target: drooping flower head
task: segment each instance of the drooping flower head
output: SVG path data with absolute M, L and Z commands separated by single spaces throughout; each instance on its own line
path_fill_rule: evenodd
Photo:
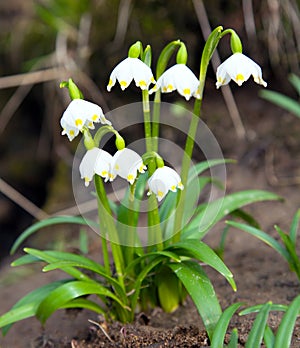
M 149 190 L 148 195 L 154 193 L 159 201 L 163 199 L 169 191 L 176 192 L 178 187 L 181 191 L 184 187 L 182 183 L 181 179 L 177 172 L 173 169 L 164 165 L 163 167 L 157 168 L 153 174 L 148 181 Z
M 177 90 L 180 95 L 184 96 L 187 101 L 193 96 L 199 99 L 200 95 L 198 89 L 199 85 L 199 81 L 190 69 L 184 64 L 176 64 L 170 68 L 165 71 L 158 79 L 156 85 L 148 93 L 151 94 L 159 89 L 164 93 L 168 93 Z
M 138 173 L 144 173 L 147 168 L 144 164 L 141 156 L 134 151 L 128 148 L 126 148 L 117 151 L 114 155 L 112 161 L 111 171 L 110 178 L 111 182 L 117 175 L 127 180 L 131 184 L 133 184 L 136 178 Z
M 262 77 L 262 71 L 259 65 L 253 61 L 253 60 L 241 53 L 235 53 L 222 63 L 217 69 L 216 78 L 217 78 L 216 87 L 219 88 L 220 86 L 228 84 L 232 80 L 234 81 L 240 86 L 252 75 L 255 82 L 262 85 L 266 88 L 267 84 Z
M 107 181 L 109 180 L 109 174 L 111 169 L 111 165 L 112 157 L 109 153 L 101 149 L 95 147 L 92 149 L 87 151 L 82 160 L 80 164 L 79 169 L 81 177 L 85 182 L 85 186 L 87 187 L 93 178 L 94 174 L 97 174 L 103 178 Z
M 111 122 L 106 119 L 100 106 L 82 99 L 73 99 L 70 103 L 65 111 L 62 116 L 60 123 L 63 129 L 62 135 L 67 135 L 70 141 L 74 139 L 84 127 L 87 127 L 94 130 L 94 122 L 98 123 L 99 121 L 103 124 L 111 125 Z
M 150 67 L 140 60 L 141 59 L 128 57 L 119 63 L 113 70 L 110 76 L 109 82 L 107 86 L 107 90 L 110 91 L 115 84 L 117 79 L 119 83 L 122 90 L 126 89 L 134 79 L 136 86 L 144 90 L 148 89 L 150 84 L 155 82 L 152 71 L 151 71 Z

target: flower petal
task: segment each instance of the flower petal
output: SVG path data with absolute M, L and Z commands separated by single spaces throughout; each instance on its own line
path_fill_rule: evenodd
M 111 165 L 113 157 L 107 152 L 101 149 L 100 150 L 97 156 L 95 165 L 94 166 L 94 172 L 98 175 L 105 179 L 105 183 L 106 182 L 110 179 Z
M 96 161 L 100 151 L 100 149 L 95 147 L 94 149 L 88 150 L 82 159 L 81 163 L 80 164 L 79 169 L 81 176 L 82 179 L 84 179 L 86 188 L 88 186 L 90 182 L 93 178 L 95 172 L 94 169 Z
M 117 151 L 113 157 L 112 162 L 111 173 L 112 179 L 118 175 L 123 178 L 127 180 L 131 184 L 133 184 L 137 176 L 137 172 L 143 173 L 147 167 L 143 163 L 141 156 L 134 151 L 127 148 L 123 148 L 125 149 Z
M 199 85 L 199 81 L 190 69 L 184 64 L 176 64 L 170 68 L 165 71 L 159 78 L 156 84 L 149 92 L 151 94 L 160 88 L 163 93 L 168 93 L 177 90 L 179 94 L 183 96 L 188 100 L 193 96 L 197 98 L 201 98 L 200 97 L 198 90 Z
M 268 84 L 263 80 L 262 76 L 262 72 L 260 66 L 253 61 L 253 60 L 241 53 L 235 53 L 222 63 L 217 69 L 216 75 L 217 79 L 216 86 L 218 88 L 221 86 L 229 83 L 231 79 L 233 80 L 240 86 L 252 75 L 255 82 L 264 86 L 265 88 Z
M 126 89 L 132 81 L 134 79 L 136 86 L 141 88 L 143 90 L 148 89 L 150 84 L 151 83 L 155 82 L 154 79 L 153 74 L 150 68 L 143 62 L 140 59 L 128 57 L 119 63 L 113 70 L 110 76 L 109 82 L 107 88 L 109 92 L 114 85 L 118 79 L 120 86 L 122 90 Z
M 148 180 L 149 192 L 154 193 L 159 201 L 163 199 L 169 190 L 175 192 L 176 192 L 178 188 L 182 190 L 184 188 L 181 182 L 181 179 L 177 172 L 170 167 L 165 166 L 157 169 L 153 174 Z
M 90 102 L 80 99 L 73 99 L 63 114 L 60 122 L 63 129 L 63 134 L 67 134 L 70 141 L 76 136 L 77 136 L 84 126 L 93 129 L 94 127 L 94 122 L 101 122 L 102 124 L 106 124 L 111 125 L 111 122 L 106 119 L 100 106 Z

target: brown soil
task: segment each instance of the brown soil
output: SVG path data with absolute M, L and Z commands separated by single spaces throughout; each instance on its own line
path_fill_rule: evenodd
M 239 159 L 239 163 L 228 167 L 227 192 L 253 188 L 266 189 L 277 193 L 285 197 L 285 202 L 266 202 L 253 205 L 246 210 L 254 215 L 265 231 L 275 236 L 274 224 L 278 224 L 284 229 L 288 229 L 293 215 L 300 206 L 299 184 L 295 184 L 299 175 L 300 161 L 298 150 L 300 143 L 299 136 L 300 124 L 299 120 L 251 95 L 238 92 L 237 99 L 247 131 L 252 140 L 237 140 L 229 117 L 224 114 L 224 106 L 220 97 L 217 105 L 205 102 L 204 111 L 204 118 L 218 139 L 227 157 Z M 86 311 L 61 311 L 54 314 L 43 329 L 36 319 L 28 319 L 14 325 L 8 335 L 0 340 L 0 348 L 49 347 L 76 347 L 80 348 L 109 347 L 208 347 L 209 343 L 199 316 L 191 301 L 187 300 L 184 305 L 171 314 L 164 313 L 159 309 L 155 309 L 150 313 L 140 314 L 134 324 L 107 323 L 93 313 Z M 207 270 L 223 308 L 241 300 L 246 306 L 264 303 L 270 300 L 274 303 L 289 304 L 299 293 L 300 288 L 297 278 L 289 269 L 285 261 L 271 249 L 258 240 L 241 231 L 231 230 L 228 236 L 225 252 L 225 262 L 233 273 L 239 290 L 235 293 L 221 276 L 209 268 Z M 11 270 L 9 266 L 10 259 L 6 259 L 2 266 L 0 282 L 1 295 L 0 302 L 1 314 L 9 309 L 20 297 L 36 287 L 58 278 L 61 274 L 53 272 L 41 275 L 39 268 L 30 267 Z M 244 345 L 255 316 L 240 317 L 236 314 L 231 323 L 231 328 L 237 327 L 239 331 L 240 347 Z M 224 224 L 220 224 L 216 229 L 207 235 L 205 241 L 214 248 L 218 245 Z M 281 315 L 275 311 L 269 318 L 269 324 L 275 331 L 280 321 Z M 294 331 L 292 347 L 300 347 L 300 320 Z M 88 319 L 94 320 L 97 324 L 89 323 Z M 273 154 L 276 161 L 271 161 Z

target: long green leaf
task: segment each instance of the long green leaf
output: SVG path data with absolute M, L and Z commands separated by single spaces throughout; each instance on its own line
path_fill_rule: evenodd
M 290 74 L 289 76 L 289 80 L 290 82 L 296 90 L 299 96 L 300 96 L 300 79 L 297 75 L 293 74 Z
M 205 263 L 213 268 L 225 277 L 234 290 L 236 290 L 236 285 L 231 272 L 217 254 L 206 244 L 198 240 L 186 240 L 172 245 L 166 250 L 171 250 L 179 256 L 185 256 L 194 258 Z
M 270 246 L 286 259 L 289 264 L 291 262 L 291 258 L 289 254 L 285 248 L 278 242 L 272 237 L 270 236 L 266 233 L 260 230 L 248 225 L 231 221 L 227 221 L 226 223 L 231 226 L 242 230 L 258 238 L 268 245 Z
M 256 318 L 254 322 L 245 345 L 245 348 L 260 348 L 264 333 L 269 313 L 272 304 L 271 302 L 267 302 L 261 309 Z M 281 348 L 285 347 L 281 346 Z
M 204 210 L 203 205 L 200 209 L 202 210 L 195 215 L 191 221 L 183 230 L 181 239 L 202 239 L 206 234 L 210 228 L 224 217 L 229 214 L 233 211 L 242 207 L 249 204 L 262 201 L 273 200 L 281 200 L 282 198 L 275 194 L 270 192 L 259 190 L 247 190 L 227 195 L 223 198 L 218 199 L 206 205 Z
M 248 307 L 239 312 L 240 317 L 241 316 L 250 314 L 260 312 L 264 304 L 258 304 L 260 305 L 256 305 L 249 307 Z M 288 306 L 287 305 L 279 304 L 272 304 L 270 308 L 270 311 L 281 311 L 285 312 L 288 308 Z
M 209 278 L 208 277 L 202 268 L 197 262 L 186 261 L 179 263 L 170 263 L 166 265 L 171 268 L 181 281 L 194 302 L 199 313 L 203 321 L 205 327 L 210 338 L 211 339 L 216 326 L 222 312 L 219 302 Z
M 239 308 L 242 306 L 242 303 L 235 303 L 230 306 L 224 310 L 218 321 L 214 331 L 213 334 L 211 342 L 211 348 L 218 348 L 223 347 L 224 343 L 225 335 L 228 328 L 229 323 L 233 315 L 237 310 Z
M 142 283 L 151 270 L 157 266 L 165 260 L 166 260 L 166 257 L 158 255 L 158 256 L 153 258 L 142 270 L 139 274 L 133 286 L 133 290 L 134 290 L 131 301 L 130 300 L 131 305 L 132 313 L 133 314 L 138 301 Z
M 10 254 L 14 254 L 18 247 L 30 236 L 41 229 L 45 227 L 54 225 L 59 224 L 78 224 L 98 227 L 98 226 L 94 221 L 85 219 L 80 217 L 63 216 L 59 216 L 57 217 L 51 217 L 48 219 L 41 221 L 38 222 L 34 224 L 25 230 L 17 239 L 14 243 L 11 249 Z
M 121 305 L 124 309 L 127 306 L 116 296 L 110 291 L 106 288 L 99 284 L 94 282 L 84 281 L 78 281 L 76 280 L 60 286 L 53 291 L 39 304 L 36 315 L 39 320 L 44 324 L 51 314 L 57 310 L 64 307 L 68 302 L 81 296 L 94 294 L 97 295 L 101 295 L 110 298 Z
M 12 324 L 23 319 L 31 317 L 35 315 L 38 307 L 41 301 L 45 298 L 54 290 L 63 284 L 70 281 L 69 279 L 67 280 L 62 280 L 53 282 L 36 289 L 26 295 L 22 298 L 7 312 L 0 317 L 0 327 L 3 327 L 2 332 L 4 336 L 9 330 Z
M 56 256 L 63 252 L 49 251 L 42 251 L 35 249 L 30 248 L 26 248 L 23 250 L 29 254 L 41 259 L 42 260 L 49 263 L 56 262 L 59 260 Z M 73 267 L 64 267 L 63 271 L 75 278 L 80 280 L 93 281 L 88 276 L 79 270 Z M 72 258 L 77 258 L 78 255 L 67 253 L 70 254 L 70 260 L 74 259 Z
M 293 244 L 296 246 L 297 236 L 298 228 L 300 217 L 300 209 L 299 209 L 294 216 L 292 221 L 289 233 L 290 238 Z
M 28 255 L 28 254 L 20 257 L 12 262 L 11 265 L 13 267 L 21 266 L 37 262 L 42 262 L 43 260 L 32 255 Z
M 88 300 L 84 298 L 77 298 L 68 302 L 62 306 L 60 307 L 63 308 L 67 309 L 74 308 L 82 308 L 90 310 L 100 314 L 105 315 L 107 314 L 107 311 L 103 309 L 103 308 L 96 303 L 92 301 Z
M 264 333 L 264 341 L 266 348 L 274 348 L 275 338 L 275 336 L 273 332 L 269 326 L 267 325 L 266 325 Z
M 293 99 L 282 94 L 274 91 L 261 90 L 260 92 L 260 96 L 276 105 L 281 107 L 290 112 L 294 114 L 295 116 L 300 117 L 300 105 L 298 101 L 294 100 Z
M 290 347 L 291 340 L 294 329 L 295 323 L 300 310 L 300 295 L 298 295 L 291 303 L 288 308 L 282 319 L 277 331 L 276 336 L 274 347 L 275 348 L 279 348 Z
M 207 170 L 214 166 L 227 163 L 234 163 L 234 160 L 215 159 L 213 160 L 205 161 L 198 163 L 194 166 L 192 168 L 189 172 L 188 181 L 186 186 L 190 193 L 186 194 L 190 198 L 193 196 L 193 199 L 186 200 L 185 211 L 185 215 L 189 210 L 189 206 L 193 205 L 199 199 L 199 195 L 205 184 L 212 181 L 212 178 L 205 178 L 203 181 L 202 178 L 198 178 L 198 176 Z M 161 222 L 168 218 L 176 206 L 177 196 L 177 192 L 169 192 L 167 196 L 162 203 L 159 210 Z M 195 184 L 200 190 L 195 190 Z M 194 181 L 198 181 L 195 183 Z M 192 194 L 194 190 L 194 194 Z
M 295 271 L 300 281 L 300 260 L 297 254 L 296 247 L 295 245 L 290 238 L 290 236 L 283 232 L 279 227 L 275 225 L 275 228 L 283 242 L 286 249 L 290 257 L 290 264 L 289 264 L 292 270 Z
M 227 348 L 238 348 L 238 332 L 237 328 L 234 328 L 231 333 L 229 345 L 228 343 Z
M 157 257 L 158 256 L 162 256 L 166 258 L 166 260 L 172 260 L 176 262 L 181 262 L 181 258 L 176 253 L 168 251 L 169 250 L 164 250 L 160 251 L 150 252 L 139 257 L 135 259 L 127 265 L 126 270 L 125 268 L 124 275 L 125 277 L 130 274 L 133 268 L 140 264 L 146 259 L 150 259 L 149 263 L 150 261 L 151 263 L 151 258 L 153 259 Z
M 122 299 L 122 301 L 126 301 L 127 297 L 127 296 L 119 282 L 114 278 L 110 276 L 105 272 L 104 273 L 102 267 L 97 267 L 100 265 L 91 265 L 88 263 L 83 262 L 65 261 L 57 261 L 59 262 L 54 262 L 49 264 L 43 268 L 44 273 L 45 272 L 50 271 L 57 269 L 64 269 L 67 267 L 75 267 L 87 269 L 100 275 L 109 283 L 109 285 L 113 287 L 116 292 Z

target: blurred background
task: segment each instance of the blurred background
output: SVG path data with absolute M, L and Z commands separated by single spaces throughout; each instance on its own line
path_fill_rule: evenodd
M 85 98 L 101 105 L 105 112 L 125 103 L 139 101 L 134 86 L 124 93 L 117 87 L 109 94 L 105 91 L 111 69 L 121 60 L 126 57 L 129 46 L 137 40 L 152 46 L 154 67 L 160 51 L 170 41 L 179 39 L 185 42 L 189 53 L 188 65 L 198 76 L 200 58 L 207 34 L 218 25 L 235 30 L 242 39 L 245 53 L 262 66 L 264 79 L 268 82 L 268 87 L 295 98 L 296 94 L 286 79 L 290 73 L 299 74 L 300 30 L 300 0 L 202 0 L 141 0 L 12 0 L 0 2 L 0 257 L 5 255 L 20 232 L 33 222 L 50 214 L 62 212 L 73 204 L 71 174 L 72 162 L 78 139 L 71 143 L 61 135 L 59 120 L 69 101 L 67 91 L 59 88 L 60 81 L 71 77 L 83 91 Z M 219 92 L 215 91 L 215 74 L 211 65 L 208 75 L 205 97 L 205 121 L 216 134 L 226 154 L 228 137 L 250 144 L 258 121 L 268 116 L 260 109 L 257 118 L 253 117 L 250 126 L 252 133 L 247 128 L 248 117 L 242 112 L 235 119 L 230 117 Z M 233 94 L 237 93 L 238 106 L 247 110 L 247 101 L 257 99 L 259 87 L 248 81 L 242 90 L 231 83 Z M 222 61 L 230 55 L 229 38 L 224 38 L 218 48 L 218 53 Z M 293 135 L 290 146 L 295 147 L 299 136 Z M 271 129 L 276 129 L 278 120 L 274 117 Z M 174 95 L 166 96 L 166 102 L 174 99 Z M 271 113 L 277 110 L 271 107 Z

